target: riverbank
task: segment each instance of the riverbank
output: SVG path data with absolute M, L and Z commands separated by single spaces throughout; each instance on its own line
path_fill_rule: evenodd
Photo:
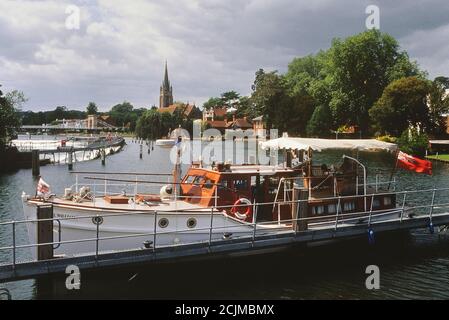
M 431 160 L 438 161 L 442 162 L 449 163 L 449 154 L 438 154 L 436 155 L 430 155 L 426 156 L 426 159 Z

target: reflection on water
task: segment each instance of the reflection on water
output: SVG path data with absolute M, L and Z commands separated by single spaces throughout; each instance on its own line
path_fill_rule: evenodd
M 324 298 L 347 299 L 358 298 L 379 299 L 402 298 L 449 298 L 448 288 L 449 274 L 449 238 L 445 235 L 431 235 L 425 230 L 418 230 L 409 236 L 399 235 L 376 236 L 376 245 L 368 245 L 367 239 L 361 238 L 354 241 L 309 249 L 299 247 L 282 252 L 250 257 L 226 258 L 204 262 L 175 263 L 82 274 L 82 290 L 75 292 L 65 290 L 63 276 L 40 281 L 28 280 L 0 285 L 9 288 L 14 299 L 48 298 L 229 298 L 320 299 Z M 122 152 L 106 158 L 106 165 L 102 166 L 99 160 L 75 164 L 75 170 L 93 171 L 170 172 L 173 166 L 168 162 L 170 150 L 155 146 L 149 154 L 145 145 L 143 159 L 139 159 L 139 146 L 129 141 Z M 0 221 L 23 219 L 20 196 L 23 190 L 32 195 L 36 182 L 27 168 L 13 173 L 0 176 Z M 397 190 L 430 189 L 437 187 L 449 187 L 449 165 L 434 162 L 434 175 L 430 177 L 400 170 L 396 175 L 398 181 Z M 54 191 L 61 193 L 64 187 L 73 183 L 75 179 L 65 165 L 41 167 L 41 173 Z M 371 182 L 376 173 L 383 173 L 388 178 L 394 162 L 391 156 L 386 154 L 359 153 L 359 158 L 368 168 Z M 365 289 L 365 267 L 371 264 L 379 265 L 381 274 L 381 289 L 372 291 Z M 318 162 L 334 163 L 341 160 L 341 151 L 315 155 Z M 12 230 L 0 226 L 0 246 L 11 245 Z M 410 196 L 410 203 L 423 203 L 430 200 L 431 193 Z M 28 237 L 24 226 L 17 226 L 18 243 L 28 243 Z M 435 204 L 447 202 L 447 194 L 436 194 Z M 11 252 L 0 252 L 0 262 L 11 260 Z M 18 259 L 28 257 L 29 253 L 25 250 L 18 252 Z

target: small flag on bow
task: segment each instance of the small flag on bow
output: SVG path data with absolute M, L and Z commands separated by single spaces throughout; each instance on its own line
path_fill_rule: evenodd
M 50 185 L 43 180 L 41 176 L 40 178 L 37 185 L 37 194 L 40 196 L 44 196 L 44 195 L 49 193 L 50 191 Z

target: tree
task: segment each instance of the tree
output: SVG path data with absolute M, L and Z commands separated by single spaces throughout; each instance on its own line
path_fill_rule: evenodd
M 240 96 L 237 92 L 233 91 L 229 91 L 221 94 L 221 98 L 222 104 L 225 106 L 230 106 L 234 104 L 234 103 L 238 103 Z
M 284 81 L 281 76 L 277 74 L 277 71 L 274 71 L 266 73 L 263 69 L 259 69 L 255 75 L 255 80 L 253 86 L 253 92 L 251 96 L 251 99 L 254 104 L 254 109 L 258 115 L 263 115 L 267 125 L 267 129 L 271 128 L 273 124 L 276 126 L 280 124 L 276 120 L 276 114 L 284 112 L 278 109 L 284 109 L 287 103 L 287 94 Z M 285 126 L 282 123 L 281 126 Z
M 428 135 L 419 131 L 415 128 L 409 128 L 402 133 L 400 137 L 397 141 L 399 148 L 404 152 L 416 156 L 422 157 L 424 156 L 429 143 Z
M 323 64 L 326 58 L 326 53 L 322 50 L 317 56 L 311 55 L 303 57 L 299 57 L 295 58 L 289 63 L 287 72 L 285 75 L 285 79 L 288 86 L 292 94 L 302 94 L 306 93 L 311 94 L 310 89 L 314 82 L 321 80 L 322 76 Z
M 5 94 L 5 97 L 14 108 L 14 109 L 18 111 L 22 109 L 23 106 L 28 100 L 22 91 L 14 90 Z
M 124 101 L 123 103 L 113 106 L 109 112 L 109 114 L 116 124 L 118 126 L 125 126 L 129 123 L 136 122 L 138 117 L 134 115 L 133 110 L 133 106 L 130 102 Z
M 415 127 L 419 127 L 425 130 L 429 128 L 429 110 L 427 104 L 427 96 L 430 90 L 428 82 L 416 77 L 407 77 L 395 81 L 386 87 L 382 95 L 369 112 L 371 118 L 380 132 L 389 134 L 398 135 L 411 126 Z
M 141 138 L 146 139 L 154 140 L 162 136 L 161 129 L 161 114 L 158 110 L 152 109 L 144 112 L 142 116 L 137 120 L 136 129 L 136 135 Z
M 337 121 L 337 126 L 345 124 L 352 125 L 358 125 L 363 132 L 368 132 L 370 125 L 369 110 L 382 94 L 384 89 L 390 82 L 403 77 L 416 76 L 424 76 L 419 71 L 415 63 L 411 62 L 405 52 L 399 50 L 399 45 L 394 38 L 377 30 L 370 30 L 348 38 L 344 40 L 335 39 L 328 53 L 328 61 L 323 66 L 331 88 L 330 100 L 329 104 Z
M 210 97 L 203 105 L 203 109 L 207 110 L 216 108 L 217 107 L 221 107 L 223 104 L 221 98 L 215 97 Z
M 97 105 L 93 102 L 89 102 L 89 103 L 86 109 L 88 115 L 96 115 L 98 113 L 98 109 Z
M 11 137 L 15 134 L 17 127 L 19 127 L 20 123 L 19 119 L 17 115 L 17 111 L 14 106 L 11 100 L 6 97 L 8 96 L 4 96 L 0 89 L 0 152 L 4 151 L 5 147 L 8 143 Z
M 449 78 L 445 77 L 436 77 L 430 86 L 430 92 L 428 98 L 429 112 L 429 116 L 430 126 L 428 131 L 433 134 L 438 136 L 445 135 L 447 128 L 447 119 L 442 116 L 449 112 L 449 95 L 446 93 L 449 88 Z
M 332 116 L 331 111 L 327 105 L 319 105 L 314 111 L 310 119 L 307 124 L 307 136 L 325 137 L 329 136 L 332 125 Z

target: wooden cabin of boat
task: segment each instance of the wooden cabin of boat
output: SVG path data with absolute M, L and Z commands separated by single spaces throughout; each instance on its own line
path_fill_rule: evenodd
M 312 161 L 312 147 L 308 144 L 305 148 L 301 143 L 298 148 L 291 147 L 287 149 L 286 162 L 281 166 L 257 165 L 233 165 L 218 163 L 209 168 L 204 168 L 194 164 L 181 181 L 180 193 L 185 201 L 207 207 L 217 206 L 224 207 L 227 213 L 248 222 L 252 222 L 255 214 L 255 221 L 287 221 L 298 217 L 307 218 L 312 222 L 334 219 L 337 212 L 343 216 L 354 218 L 364 215 L 370 210 L 374 213 L 381 213 L 395 208 L 396 204 L 395 195 L 387 193 L 377 194 L 374 188 L 367 185 L 366 180 L 366 168 L 355 159 L 345 156 L 340 166 L 314 165 Z M 239 203 L 241 199 L 250 200 L 244 203 L 259 204 L 255 213 Z M 306 205 L 298 205 L 293 203 L 298 199 L 305 200 Z M 392 144 L 388 144 L 381 142 L 382 149 L 390 148 Z M 242 219 L 241 211 L 252 213 Z M 373 145 L 372 140 L 368 140 L 368 145 Z M 358 145 L 363 145 L 361 141 L 357 140 Z M 320 151 L 325 148 L 314 147 Z M 340 140 L 332 140 L 335 149 L 335 142 Z

